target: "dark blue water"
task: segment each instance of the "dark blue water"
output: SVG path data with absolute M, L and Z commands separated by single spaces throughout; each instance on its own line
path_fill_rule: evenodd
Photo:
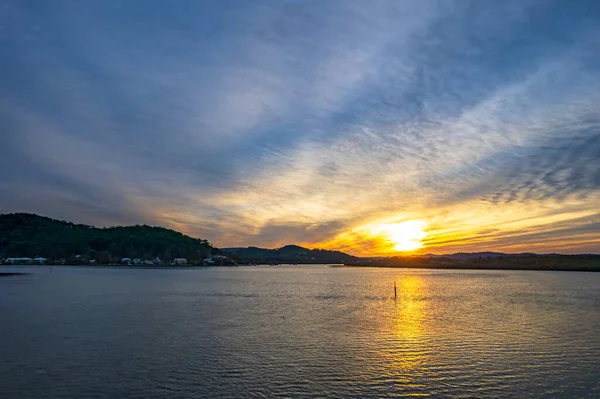
M 30 268 L 32 275 L 0 278 L 0 398 L 65 398 L 308 397 L 376 397 L 405 396 L 479 398 L 514 397 L 600 397 L 600 274 L 567 272 L 451 271 L 308 267 L 249 267 L 182 270 L 150 270 L 70 268 Z M 393 280 L 397 280 L 399 299 L 393 299 Z

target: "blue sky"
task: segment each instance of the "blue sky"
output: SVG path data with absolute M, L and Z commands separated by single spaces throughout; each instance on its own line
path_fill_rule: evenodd
M 583 0 L 453 1 L 350 1 L 33 1 L 7 0 L 0 8 L 0 212 L 28 211 L 71 221 L 101 225 L 144 223 L 170 227 L 224 246 L 255 245 L 272 247 L 290 243 L 339 248 L 360 254 L 389 252 L 389 245 L 374 237 L 372 226 L 412 220 L 425 221 L 429 238 L 424 241 L 424 252 L 474 250 L 600 252 L 600 2 Z

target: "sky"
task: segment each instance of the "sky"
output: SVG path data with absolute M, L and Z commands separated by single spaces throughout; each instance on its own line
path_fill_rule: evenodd
M 487 251 L 581 253 L 600 252 L 600 2 L 593 0 L 369 0 L 270 0 L 37 1 L 3 0 L 0 11 L 0 213 L 27 212 L 98 226 L 146 224 L 168 227 L 224 247 L 247 246 L 278 247 L 289 243 L 342 250 L 358 255 L 390 255 L 409 247 L 415 254 Z

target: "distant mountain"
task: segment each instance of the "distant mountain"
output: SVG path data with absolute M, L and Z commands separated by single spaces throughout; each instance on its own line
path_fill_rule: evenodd
M 338 251 L 325 250 L 321 249 L 310 249 L 295 245 L 288 245 L 275 249 L 268 249 L 255 247 L 239 248 L 222 248 L 223 251 L 233 256 L 238 260 L 243 262 L 260 263 L 279 263 L 296 264 L 351 263 L 356 263 L 360 258 Z
M 196 239 L 166 228 L 141 225 L 123 227 L 97 228 L 92 226 L 67 222 L 28 213 L 0 214 L 0 257 L 42 257 L 50 259 L 69 259 L 77 256 L 96 259 L 99 263 L 119 261 L 122 257 L 152 259 L 156 257 L 166 260 L 177 258 L 185 258 L 189 260 L 200 260 L 221 252 L 205 240 Z
M 368 266 L 402 268 L 451 269 L 486 269 L 509 270 L 551 270 L 574 271 L 600 271 L 600 255 L 589 254 L 571 255 L 525 253 L 515 254 L 508 254 L 492 252 L 483 252 L 479 253 L 460 253 L 444 255 L 400 256 L 384 258 L 361 258 L 356 266 Z
M 488 251 L 486 252 L 479 252 L 471 253 L 461 252 L 450 254 L 437 255 L 435 254 L 428 254 L 422 255 L 422 257 L 431 258 L 449 258 L 458 260 L 462 259 L 465 260 L 485 258 L 491 258 L 514 257 L 520 257 L 541 256 L 534 253 L 518 253 L 514 254 L 510 253 L 490 252 Z M 548 254 L 549 256 L 553 254 Z

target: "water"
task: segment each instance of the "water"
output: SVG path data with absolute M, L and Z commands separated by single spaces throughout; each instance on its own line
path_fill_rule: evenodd
M 29 268 L 33 275 L 0 278 L 0 398 L 75 398 L 292 397 L 368 397 L 411 396 L 438 397 L 600 397 L 600 274 L 571 272 L 463 271 L 333 268 L 323 266 L 293 267 L 254 267 L 160 270 L 68 268 Z M 398 300 L 393 299 L 394 278 L 398 286 Z

